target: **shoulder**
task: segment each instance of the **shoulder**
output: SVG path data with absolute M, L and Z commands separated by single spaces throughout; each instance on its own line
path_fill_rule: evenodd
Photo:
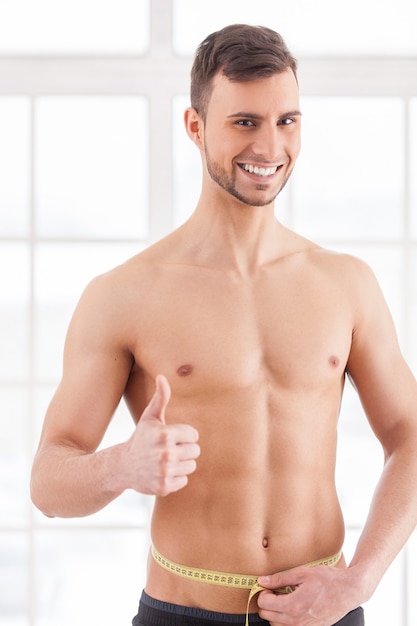
M 374 272 L 370 265 L 362 259 L 352 255 L 320 249 L 316 251 L 315 263 L 332 278 L 332 284 L 337 286 L 337 290 L 344 295 L 343 301 L 347 303 L 353 316 L 354 337 L 374 335 L 369 329 L 381 328 L 381 336 L 393 327 L 392 316 L 386 301 L 384 293 Z
M 112 302 L 118 301 L 122 302 L 124 299 L 139 293 L 143 293 L 155 279 L 163 263 L 163 259 L 162 254 L 158 254 L 157 249 L 157 244 L 154 245 L 127 259 L 119 265 L 114 267 L 109 270 L 94 277 L 86 286 L 82 295 L 82 298 L 105 300 L 111 298 Z
M 362 286 L 368 286 L 376 283 L 376 278 L 374 273 L 370 266 L 361 258 L 345 253 L 339 252 L 316 246 L 307 251 L 307 258 L 314 268 L 326 273 L 330 276 L 343 282 L 347 288 L 350 284 L 354 288 L 359 288 Z
M 360 258 L 350 254 L 338 252 L 315 246 L 306 252 L 306 264 L 312 282 L 327 285 L 327 295 L 338 298 L 348 307 L 352 314 L 355 326 L 363 323 L 365 319 L 372 320 L 387 309 L 385 298 L 374 271 L 367 262 Z
M 363 260 L 350 254 L 326 248 L 288 229 L 284 230 L 288 244 L 288 256 L 294 260 L 296 264 L 300 263 L 305 270 L 333 277 L 348 282 L 351 280 L 361 282 L 359 283 L 376 280 L 369 265 Z
M 138 296 L 146 291 L 146 286 L 144 278 L 148 273 L 144 263 L 138 254 L 118 266 L 96 276 L 88 282 L 81 293 L 71 321 L 71 327 L 93 326 L 102 330 L 106 327 L 121 327 L 122 323 L 126 321 L 127 312 L 137 303 Z
M 123 329 L 128 333 L 141 322 L 142 317 L 146 315 L 147 303 L 152 297 L 155 292 L 155 286 L 161 283 L 161 279 L 166 273 L 165 267 L 167 257 L 165 244 L 161 241 L 154 244 L 118 265 L 105 272 L 98 275 L 88 282 L 80 296 L 73 317 L 73 322 L 78 320 L 83 324 L 94 323 L 97 328 L 99 324 L 111 329 L 119 328 L 121 333 Z

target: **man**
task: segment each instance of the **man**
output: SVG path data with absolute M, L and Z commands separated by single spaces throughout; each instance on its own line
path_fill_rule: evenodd
M 172 234 L 87 286 L 71 322 L 65 346 L 63 378 L 47 412 L 32 477 L 32 496 L 36 505 L 48 516 L 82 516 L 96 512 L 127 489 L 156 495 L 151 531 L 152 541 L 147 580 L 134 626 L 182 624 L 271 624 L 275 626 L 356 626 L 364 623 L 361 604 L 368 599 L 415 527 L 417 519 L 417 385 L 400 352 L 392 320 L 374 276 L 364 263 L 347 255 L 331 253 L 285 228 L 274 216 L 274 200 L 290 176 L 300 149 L 300 111 L 295 62 L 278 34 L 266 28 L 235 24 L 209 36 L 198 48 L 192 71 L 191 106 L 185 113 L 185 128 L 200 152 L 203 166 L 202 194 L 192 217 Z M 355 555 L 348 567 L 341 553 L 345 528 L 334 484 L 337 421 L 346 372 L 355 384 L 371 425 L 384 450 L 386 462 Z M 128 441 L 97 452 L 97 448 L 122 395 L 137 425 Z

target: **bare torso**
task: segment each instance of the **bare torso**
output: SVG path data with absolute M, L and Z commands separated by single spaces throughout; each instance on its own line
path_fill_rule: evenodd
M 167 422 L 189 423 L 198 430 L 201 452 L 195 473 L 191 475 L 186 489 L 156 499 L 152 523 L 152 540 L 159 551 L 171 560 L 193 567 L 256 575 L 272 573 L 334 554 L 343 546 L 344 526 L 334 484 L 337 424 L 346 366 L 352 339 L 353 313 L 339 267 L 346 261 L 315 246 L 305 246 L 265 265 L 249 278 L 197 264 L 183 263 L 171 252 L 167 255 L 163 244 L 131 262 L 122 270 L 135 276 L 131 304 L 135 306 L 136 335 L 132 347 L 135 363 L 124 395 L 134 416 L 139 416 L 153 392 L 155 375 L 163 373 L 171 384 L 172 394 L 167 413 Z M 245 612 L 248 592 L 215 587 L 178 578 L 150 560 L 146 590 L 153 597 L 170 602 L 232 612 Z

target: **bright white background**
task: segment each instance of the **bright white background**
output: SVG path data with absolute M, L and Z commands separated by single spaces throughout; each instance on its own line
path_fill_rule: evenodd
M 242 0 L 204 3 L 187 0 L 0 0 L 0 622 L 2 626 L 130 625 L 144 580 L 151 499 L 129 492 L 99 514 L 80 520 L 47 520 L 34 510 L 28 498 L 28 477 L 43 415 L 60 376 L 62 348 L 67 324 L 83 287 L 94 276 L 136 253 L 186 219 L 198 198 L 200 179 L 199 157 L 183 131 L 182 111 L 188 104 L 188 78 L 194 49 L 209 32 L 232 22 L 262 23 L 281 31 L 298 59 L 303 116 L 303 151 L 292 180 L 277 202 L 277 215 L 289 226 L 331 248 L 356 254 L 368 261 L 377 274 L 393 314 L 404 353 L 417 371 L 417 208 L 417 16 L 414 0 L 307 0 L 246 2 Z M 353 390 L 347 388 L 340 421 L 338 488 L 347 523 L 346 554 L 352 555 L 383 460 Z M 414 535 L 366 607 L 367 626 L 416 626 L 417 540 Z M 120 406 L 104 444 L 126 439 L 133 427 L 124 405 Z

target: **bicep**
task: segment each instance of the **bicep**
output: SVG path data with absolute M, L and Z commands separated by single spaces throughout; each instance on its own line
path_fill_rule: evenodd
M 359 293 L 360 303 L 357 319 L 353 333 L 351 349 L 347 367 L 348 373 L 354 383 L 371 426 L 388 454 L 398 438 L 402 437 L 409 427 L 415 429 L 416 423 L 417 389 L 416 382 L 401 352 L 394 324 L 389 310 L 382 293 L 374 277 L 371 273 L 363 283 Z
M 119 317 L 116 305 L 106 305 L 106 296 L 93 287 L 86 291 L 79 303 L 69 326 L 65 343 L 63 365 L 63 375 L 60 383 L 46 413 L 41 440 L 41 447 L 50 444 L 69 446 L 88 452 L 95 450 L 100 442 L 124 391 L 132 365 L 132 356 L 126 346 L 118 319 Z

